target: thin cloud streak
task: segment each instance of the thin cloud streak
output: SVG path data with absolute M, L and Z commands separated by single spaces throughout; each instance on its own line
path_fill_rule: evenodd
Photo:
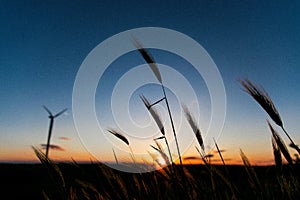
M 49 147 L 51 150 L 64 151 L 65 151 L 65 149 L 58 145 L 50 144 Z M 46 149 L 47 145 L 48 144 L 41 144 L 40 147 L 41 145 L 42 149 Z
M 58 137 L 58 139 L 68 141 L 72 139 L 73 138 L 68 137 L 60 136 L 62 137 Z

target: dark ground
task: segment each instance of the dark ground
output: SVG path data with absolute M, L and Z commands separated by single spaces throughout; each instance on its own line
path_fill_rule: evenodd
M 44 165 L 38 164 L 0 164 L 0 187 L 1 199 L 43 199 L 42 191 L 53 192 L 58 189 L 53 185 L 53 181 L 49 175 L 48 170 Z M 99 176 L 95 175 L 97 172 L 98 166 L 93 164 L 82 164 L 78 166 L 70 164 L 60 164 L 60 169 L 64 175 L 66 183 L 72 186 L 72 182 L 76 179 L 87 179 L 95 182 L 95 183 L 103 181 Z M 247 186 L 247 175 L 244 166 L 227 166 L 232 181 L 241 189 Z M 269 166 L 267 167 L 254 167 L 258 177 L 262 182 L 267 179 L 270 183 L 276 176 L 276 170 L 274 166 Z M 205 167 L 201 165 L 189 165 L 185 166 L 192 175 L 196 177 L 205 177 L 202 173 L 205 173 Z M 130 176 L 134 176 L 128 173 L 124 173 L 116 171 L 115 173 L 125 176 L 125 179 Z M 219 170 L 224 172 L 224 166 L 216 166 Z

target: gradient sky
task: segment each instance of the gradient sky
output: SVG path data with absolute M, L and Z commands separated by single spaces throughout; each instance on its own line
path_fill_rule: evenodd
M 229 2 L 209 1 L 191 1 L 187 3 L 172 1 L 121 2 L 114 1 L 2 1 L 0 8 L 0 89 L 1 93 L 0 104 L 0 161 L 19 162 L 37 160 L 30 146 L 38 146 L 46 141 L 48 126 L 47 113 L 40 107 L 45 104 L 55 113 L 66 107 L 69 108 L 68 112 L 55 121 L 52 142 L 63 147 L 66 151 L 51 151 L 50 155 L 57 160 L 90 160 L 91 156 L 82 143 L 74 125 L 72 114 L 72 90 L 77 71 L 85 58 L 92 49 L 109 37 L 120 32 L 139 27 L 162 27 L 172 29 L 186 34 L 201 44 L 214 60 L 223 78 L 227 97 L 227 114 L 223 131 L 218 140 L 219 147 L 226 150 L 225 157 L 233 163 L 239 162 L 239 148 L 243 149 L 253 163 L 260 164 L 269 163 L 272 158 L 272 154 L 270 133 L 266 124 L 267 114 L 242 90 L 236 79 L 247 77 L 263 86 L 272 98 L 280 113 L 288 131 L 296 143 L 300 144 L 300 92 L 300 5 L 298 1 L 281 2 L 265 1 L 233 1 Z M 104 88 L 97 91 L 96 98 L 97 115 L 105 116 L 101 123 L 107 123 L 107 127 L 114 127 L 111 112 L 107 109 L 110 102 L 111 89 L 118 79 L 134 65 L 144 64 L 137 51 L 131 54 L 121 57 L 107 71 L 102 81 L 106 84 Z M 202 79 L 193 78 L 193 73 L 183 60 L 176 59 L 166 52 L 150 51 L 158 61 L 175 66 L 180 70 L 184 71 L 196 92 L 201 103 L 200 127 L 205 131 L 205 117 L 209 116 L 209 96 Z M 142 104 L 136 100 L 141 92 L 154 101 L 160 98 L 161 92 L 156 84 L 143 87 L 134 93 L 130 107 L 132 118 L 145 125 L 150 119 Z M 113 160 L 111 144 L 107 145 L 92 137 L 90 141 L 99 142 L 99 151 L 104 160 Z M 180 105 L 178 102 L 171 100 L 174 105 L 174 114 Z M 195 155 L 195 151 L 191 150 L 186 156 Z M 136 144 L 136 151 L 145 148 Z M 192 98 L 190 102 L 183 102 L 192 107 Z M 123 145 L 112 138 L 116 145 Z M 174 98 L 169 90 L 170 99 Z M 152 76 L 150 69 L 147 73 Z M 185 142 L 183 137 L 181 143 Z

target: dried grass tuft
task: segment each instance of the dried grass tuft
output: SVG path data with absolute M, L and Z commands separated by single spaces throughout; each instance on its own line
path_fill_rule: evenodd
M 279 169 L 283 168 L 282 167 L 282 159 L 281 152 L 273 136 L 272 139 L 272 145 L 274 158 L 276 167 Z
M 165 152 L 163 150 L 160 144 L 159 143 L 155 141 L 155 142 L 157 146 L 158 147 L 156 147 L 152 145 L 150 145 L 152 148 L 159 152 L 163 159 L 165 163 L 170 163 L 169 159 Z
M 300 149 L 294 142 L 285 129 L 283 125 L 283 123 L 278 111 L 275 106 L 271 99 L 265 90 L 260 87 L 259 87 L 249 80 L 247 79 L 243 80 L 241 80 L 239 81 L 244 88 L 246 92 L 252 96 L 261 106 L 269 115 L 274 122 L 279 126 L 280 126 L 290 141 L 291 142 L 290 147 L 294 148 L 298 153 L 300 156 Z

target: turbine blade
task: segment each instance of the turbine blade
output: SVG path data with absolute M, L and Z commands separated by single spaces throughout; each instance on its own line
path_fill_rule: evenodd
M 43 107 L 47 112 L 50 116 L 53 116 L 50 110 L 44 105 L 43 106 Z
M 58 117 L 59 116 L 68 110 L 67 109 L 66 107 L 65 109 L 61 111 L 55 115 L 54 114 L 54 118 Z

